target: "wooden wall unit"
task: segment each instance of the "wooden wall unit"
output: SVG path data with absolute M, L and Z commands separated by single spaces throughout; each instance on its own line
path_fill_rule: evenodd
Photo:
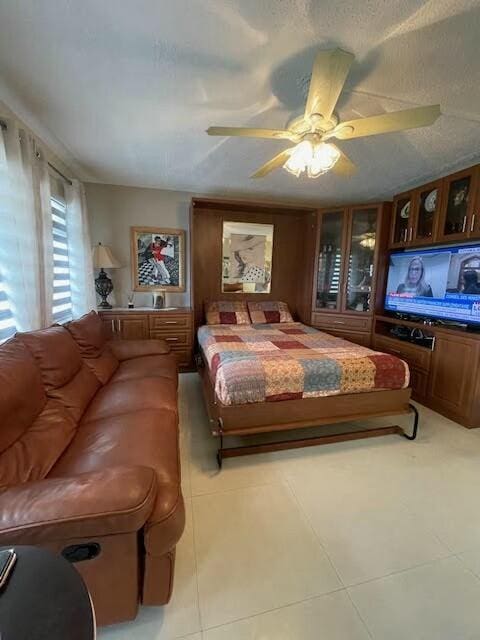
M 434 243 L 463 242 L 480 237 L 480 164 L 471 167 L 410 190 L 394 197 L 392 223 L 389 246 L 393 249 L 406 247 L 425 246 Z M 433 201 L 431 194 L 436 190 L 436 206 L 432 209 Z
M 402 357 L 408 364 L 411 372 L 411 385 L 414 399 L 455 421 L 469 428 L 480 427 L 480 334 L 443 327 L 396 319 L 389 316 L 377 315 L 375 319 L 375 326 L 373 338 L 374 349 Z M 435 340 L 433 350 L 410 342 L 401 340 L 391 335 L 390 330 L 394 325 L 402 325 L 412 329 L 420 329 L 434 336 Z
M 390 248 L 409 247 L 480 238 L 480 168 L 475 167 L 418 187 L 395 198 L 394 204 L 384 203 L 321 209 L 262 203 L 193 198 L 191 210 L 191 257 L 193 290 L 194 330 L 204 322 L 204 305 L 206 301 L 227 299 L 282 300 L 287 302 L 295 317 L 301 321 L 338 336 L 403 358 L 409 365 L 414 399 L 467 427 L 480 427 L 480 334 L 394 319 L 384 313 L 384 301 Z M 274 230 L 272 269 L 272 289 L 270 294 L 221 293 L 222 248 L 222 221 L 238 221 L 273 224 Z M 365 255 L 358 260 L 358 241 L 370 232 L 356 224 L 364 218 L 371 220 L 376 240 L 372 260 L 370 291 L 361 288 L 369 284 L 351 280 L 352 265 L 361 263 Z M 435 350 L 400 340 L 390 334 L 390 330 L 395 323 L 430 331 L 435 337 Z M 460 237 L 447 206 L 452 200 L 452 189 L 462 188 L 468 184 L 468 207 L 461 220 Z M 337 286 L 329 290 L 319 287 L 329 250 L 328 245 L 335 245 Z M 408 218 L 402 218 L 405 229 L 398 227 L 396 217 L 409 200 L 411 204 Z M 431 198 L 426 208 L 426 199 L 434 189 L 438 189 L 436 207 L 431 212 Z
M 110 310 L 98 310 L 108 332 L 113 339 L 162 339 L 169 343 L 172 353 L 176 356 L 180 369 L 189 370 L 193 365 L 193 326 L 192 309 L 179 307 L 177 308 L 159 310 L 142 308 L 137 309 L 114 308 Z
M 437 332 L 435 346 L 432 356 L 432 364 L 429 388 L 428 404 L 433 408 L 467 426 L 480 427 L 480 413 L 475 409 L 474 402 L 475 382 L 479 372 L 479 354 L 480 340 L 466 335 L 458 334 Z
M 293 314 L 302 321 L 309 323 L 312 279 L 311 247 L 313 242 L 315 219 L 315 209 L 310 207 L 290 206 L 269 203 L 221 200 L 204 198 L 193 198 L 191 206 L 191 256 L 193 291 L 194 325 L 195 329 L 204 323 L 204 304 L 210 300 L 279 300 L 287 302 Z M 271 292 L 269 294 L 225 293 L 221 291 L 222 275 L 222 238 L 224 221 L 248 222 L 274 225 Z
M 385 252 L 390 222 L 390 203 L 381 203 L 320 210 L 318 213 L 316 246 L 314 254 L 314 271 L 311 316 L 311 324 L 317 328 L 366 346 L 370 346 L 373 315 L 375 307 L 377 274 L 380 257 Z M 374 241 L 374 246 L 362 246 L 367 241 Z

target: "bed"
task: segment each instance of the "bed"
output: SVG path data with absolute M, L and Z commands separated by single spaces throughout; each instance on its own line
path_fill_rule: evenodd
M 205 396 L 213 434 L 221 438 L 216 460 L 221 467 L 223 458 L 250 453 L 321 444 L 398 433 L 410 439 L 416 438 L 418 415 L 415 407 L 410 404 L 409 371 L 407 363 L 394 356 L 374 351 L 297 322 L 234 324 L 209 324 L 198 328 L 199 361 Z M 411 436 L 398 426 L 369 429 L 242 446 L 224 447 L 225 436 L 240 436 L 315 426 L 414 412 L 414 427 Z

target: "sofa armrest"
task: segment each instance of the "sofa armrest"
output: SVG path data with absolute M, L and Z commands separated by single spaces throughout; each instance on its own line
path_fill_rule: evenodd
M 155 355 L 164 355 L 170 353 L 170 348 L 168 344 L 165 340 L 157 339 L 150 339 L 146 340 L 111 340 L 108 344 L 115 357 L 120 361 L 122 361 L 144 356 Z
M 17 485 L 6 489 L 0 495 L 0 544 L 39 544 L 72 538 L 84 538 L 138 531 L 142 528 L 154 508 L 157 487 L 154 469 L 138 466 L 126 467 L 114 467 L 103 470 L 80 474 L 74 477 L 56 477 Z

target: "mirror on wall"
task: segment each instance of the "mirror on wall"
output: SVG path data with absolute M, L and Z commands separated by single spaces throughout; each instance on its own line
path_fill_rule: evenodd
M 270 293 L 271 285 L 273 238 L 274 225 L 263 224 L 223 221 L 223 257 L 222 280 L 222 292 L 237 293 Z

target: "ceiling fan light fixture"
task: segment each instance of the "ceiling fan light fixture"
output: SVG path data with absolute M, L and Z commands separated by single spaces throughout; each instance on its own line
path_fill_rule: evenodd
M 309 166 L 307 166 L 307 173 L 308 177 L 315 178 L 323 174 L 332 169 L 340 157 L 340 151 L 335 146 L 321 142 L 315 145 L 312 160 Z
M 332 169 L 339 175 L 347 177 L 353 175 L 356 170 L 355 165 L 344 152 L 326 142 L 331 139 L 348 140 L 430 126 L 441 116 L 440 105 L 432 105 L 424 107 L 414 107 L 398 111 L 342 122 L 334 112 L 355 56 L 341 49 L 337 48 L 333 50 L 321 50 L 316 53 L 311 74 L 305 75 L 301 82 L 306 94 L 306 103 L 304 113 L 289 121 L 285 129 L 269 129 L 253 127 L 209 127 L 207 134 L 217 136 L 239 136 L 266 139 L 285 139 L 299 144 L 295 147 L 286 149 L 266 162 L 251 177 L 261 179 L 280 167 L 298 177 L 305 171 L 309 178 L 315 178 Z
M 288 159 L 283 166 L 288 172 L 298 177 L 306 170 L 308 178 L 316 178 L 330 170 L 340 158 L 340 152 L 335 146 L 322 142 L 313 144 L 308 140 L 304 140 L 293 149 Z
M 288 172 L 298 177 L 304 172 L 307 166 L 311 162 L 313 155 L 313 148 L 311 142 L 305 139 L 294 147 L 288 159 L 283 166 Z

